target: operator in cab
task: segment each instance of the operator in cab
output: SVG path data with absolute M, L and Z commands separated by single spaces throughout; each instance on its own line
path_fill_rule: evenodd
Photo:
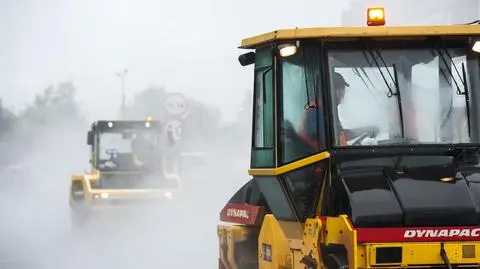
M 321 145 L 325 145 L 325 133 L 324 129 L 325 127 L 323 105 L 323 101 L 321 97 L 319 97 L 317 102 L 311 99 L 306 109 L 303 120 L 303 126 L 300 130 L 299 134 L 302 139 L 305 142 L 316 149 Z M 347 129 L 343 128 L 341 121 L 338 117 L 338 113 L 333 113 L 334 117 L 333 124 L 334 122 L 337 139 L 336 144 L 343 146 L 347 145 L 347 141 L 354 139 L 367 132 L 368 132 L 370 137 L 376 136 L 379 132 L 379 128 L 375 126 L 361 127 L 363 128 Z M 334 101 L 337 108 L 342 102 L 344 98 L 346 88 L 350 86 L 339 72 L 333 72 L 333 83 Z M 321 136 L 317 135 L 319 131 Z M 318 124 L 318 131 L 317 128 L 317 122 Z
M 133 158 L 134 165 L 137 167 L 146 167 L 152 169 L 156 168 L 152 166 L 156 158 L 156 152 L 155 145 L 145 137 L 145 134 L 137 133 L 134 137 L 131 142 L 131 146 Z

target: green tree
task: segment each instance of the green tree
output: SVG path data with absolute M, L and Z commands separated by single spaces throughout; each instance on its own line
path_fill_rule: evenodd
M 126 108 L 127 119 L 135 120 L 144 119 L 149 116 L 153 117 L 155 119 L 161 119 L 164 117 L 164 113 L 163 104 L 165 100 L 167 94 L 164 88 L 160 86 L 150 86 L 149 88 L 134 95 L 134 100 L 132 105 Z
M 201 141 L 213 141 L 217 139 L 219 135 L 219 131 L 221 120 L 221 111 L 217 108 L 212 106 L 196 100 L 192 98 L 188 98 L 188 113 L 184 119 L 185 123 L 185 140 L 194 143 L 201 143 Z
M 0 164 L 15 163 L 17 158 L 21 163 L 29 158 L 34 151 L 48 153 L 53 153 L 52 149 L 58 145 L 83 145 L 81 144 L 71 144 L 72 140 L 76 141 L 84 138 L 83 134 L 88 126 L 80 110 L 80 106 L 75 100 L 75 96 L 76 90 L 72 82 L 61 82 L 56 87 L 52 86 L 45 89 L 40 93 L 36 95 L 34 101 L 23 110 L 16 114 L 6 109 L 0 104 L 0 122 L 2 131 L 9 131 L 4 135 L 0 135 L 0 145 L 4 159 L 0 160 Z
M 10 132 L 14 127 L 16 116 L 13 112 L 8 109 L 4 107 L 2 100 L 0 98 L 0 137 L 1 137 Z
M 62 82 L 56 87 L 51 86 L 47 88 L 40 94 L 36 95 L 33 104 L 27 107 L 20 115 L 22 119 L 30 124 L 41 125 L 45 126 L 50 125 L 61 124 L 75 122 L 76 124 L 81 123 L 86 123 L 80 111 L 79 105 L 75 100 L 76 89 L 72 82 Z

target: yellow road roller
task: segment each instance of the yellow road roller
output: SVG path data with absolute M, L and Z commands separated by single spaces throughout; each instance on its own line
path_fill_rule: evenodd
M 238 58 L 242 66 L 252 65 L 254 90 L 250 179 L 228 202 L 220 213 L 221 223 L 218 227 L 219 253 L 219 269 L 238 269 L 397 268 L 480 268 L 480 167 L 479 163 L 480 135 L 480 26 L 477 22 L 459 25 L 405 26 L 386 26 L 386 11 L 380 7 L 367 9 L 367 26 L 283 29 L 244 39 L 240 47 L 248 51 Z
M 161 122 L 149 119 L 145 121 L 140 120 L 124 121 L 110 121 L 106 120 L 96 121 L 92 124 L 87 136 L 87 143 L 90 147 L 91 156 L 90 160 L 91 168 L 89 172 L 72 175 L 70 189 L 70 204 L 73 226 L 78 227 L 84 225 L 92 217 L 112 212 L 135 211 L 150 205 L 154 206 L 171 203 L 177 199 L 182 188 L 181 180 L 178 175 L 165 173 L 163 163 L 163 151 L 165 147 L 165 136 Z

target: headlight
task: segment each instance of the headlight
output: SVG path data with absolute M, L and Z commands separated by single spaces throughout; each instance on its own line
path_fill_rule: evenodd
M 293 44 L 283 44 L 278 47 L 279 51 L 279 53 L 282 57 L 286 57 L 294 55 L 297 51 L 297 46 Z
M 171 199 L 173 198 L 173 194 L 170 192 L 165 192 L 164 194 L 166 198 Z
M 94 194 L 93 197 L 95 199 L 100 199 L 98 198 L 106 199 L 110 196 L 109 195 L 108 193 L 103 193 L 99 194 Z
M 480 40 L 476 40 L 478 41 L 475 41 L 472 47 L 472 50 L 475 52 L 480 53 Z

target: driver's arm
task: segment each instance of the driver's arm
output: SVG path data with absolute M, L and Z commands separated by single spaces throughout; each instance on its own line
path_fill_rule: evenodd
M 348 139 L 349 140 L 353 139 L 359 136 L 363 133 L 361 129 L 362 128 L 355 128 L 353 129 L 345 129 L 343 130 L 345 135 Z
M 367 132 L 370 132 L 372 137 L 377 135 L 379 131 L 379 128 L 375 126 L 366 126 L 368 127 L 363 127 L 348 129 L 344 129 L 344 132 L 345 134 L 348 138 L 350 140 L 354 138 L 358 137 L 363 134 Z
M 144 163 L 140 161 L 137 155 L 137 154 L 134 153 L 133 156 L 133 161 L 135 166 L 140 166 L 144 165 Z

